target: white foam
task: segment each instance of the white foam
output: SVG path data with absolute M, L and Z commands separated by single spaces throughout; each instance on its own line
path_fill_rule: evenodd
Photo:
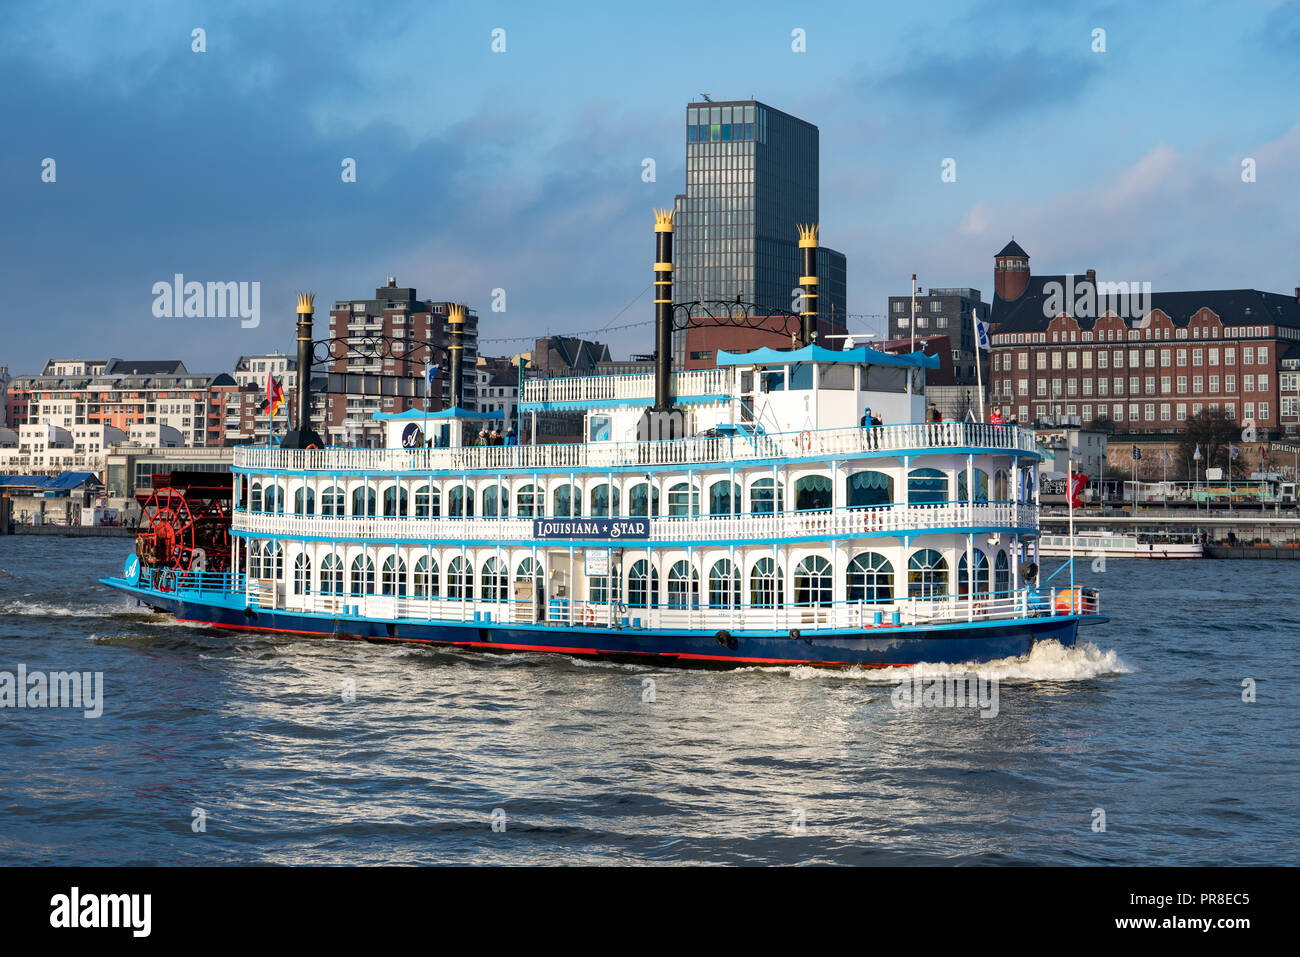
M 116 602 L 91 605 L 73 606 L 39 602 L 12 601 L 0 609 L 0 614 L 15 616 L 42 617 L 103 617 L 125 614 L 151 614 L 133 604 Z
M 919 668 L 932 677 L 976 675 L 980 678 L 1016 682 L 1051 681 L 1082 681 L 1106 675 L 1131 673 L 1132 669 L 1123 662 L 1115 650 L 1103 651 L 1090 642 L 1080 642 L 1068 649 L 1055 640 L 1037 642 L 1027 656 L 1005 658 L 987 662 L 947 663 L 920 662 L 913 666 L 878 668 L 860 668 L 834 669 L 822 667 L 798 666 L 775 668 L 747 668 L 739 670 L 784 673 L 797 680 L 836 678 L 892 684 L 915 676 L 914 668 Z

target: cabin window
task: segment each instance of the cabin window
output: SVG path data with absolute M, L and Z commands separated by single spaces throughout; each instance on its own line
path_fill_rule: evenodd
M 675 608 L 698 607 L 699 576 L 697 571 L 689 561 L 682 560 L 672 564 L 667 577 L 667 606 Z
M 688 483 L 679 483 L 670 487 L 668 491 L 668 513 L 670 517 L 699 517 L 699 495 L 698 490 Z
M 471 576 L 468 563 L 463 557 L 457 556 L 448 565 L 446 594 L 448 599 L 455 600 L 468 600 L 471 596 Z
M 966 597 L 972 595 L 987 595 L 990 590 L 990 569 L 987 555 L 981 549 L 973 549 L 974 579 L 973 588 L 970 579 L 970 572 L 966 554 L 962 555 L 959 562 L 958 577 L 958 593 L 960 597 Z
M 945 597 L 948 592 L 948 567 L 946 561 L 938 551 L 933 549 L 923 549 L 916 552 L 908 559 L 908 596 L 927 598 Z
M 448 513 L 449 517 L 473 517 L 474 511 L 474 499 L 472 491 L 468 492 L 464 485 L 455 485 L 449 491 L 449 508 Z
M 426 556 L 422 556 L 415 562 L 413 577 L 413 588 L 414 596 L 418 598 L 437 598 L 439 593 L 439 579 L 437 562 Z
M 766 392 L 784 391 L 786 388 L 785 368 L 765 370 L 760 372 L 760 377 L 761 391 Z
M 598 575 L 588 576 L 588 593 L 590 602 L 598 604 L 608 604 L 611 600 L 610 595 L 611 587 L 613 594 L 613 601 L 618 602 L 620 598 L 620 580 L 618 575 L 612 573 L 608 575 Z
M 726 481 L 721 481 L 713 483 L 709 490 L 709 515 L 729 515 L 739 511 L 741 502 L 740 489 L 739 484 Z
M 628 606 L 638 608 L 659 607 L 659 579 L 657 570 L 650 566 L 646 560 L 642 559 L 633 563 L 629 571 L 628 582 Z
M 1007 471 L 999 470 L 994 473 L 994 488 L 993 492 L 995 501 L 1002 503 L 1009 502 L 1009 485 Z
M 797 511 L 829 510 L 832 506 L 832 485 L 830 477 L 826 475 L 809 475 L 798 480 L 795 485 L 795 506 Z
M 833 585 L 830 565 L 828 561 L 820 556 L 814 555 L 806 558 L 797 565 L 793 576 L 794 594 L 794 604 L 798 606 L 828 606 L 832 605 Z
M 730 560 L 723 559 L 714 563 L 708 575 L 708 608 L 734 608 L 739 602 L 739 592 L 740 588 L 738 571 Z
M 517 493 L 517 508 L 516 513 L 520 518 L 541 517 L 544 499 L 534 484 L 528 484 L 521 487 Z
M 381 571 L 381 591 L 382 595 L 405 597 L 407 593 L 406 570 L 405 562 L 396 556 L 389 556 L 384 562 Z
M 255 482 L 250 485 L 250 501 L 249 510 L 252 512 L 259 512 L 263 511 L 263 502 L 262 487 L 260 483 Z
M 572 517 L 581 515 L 581 499 L 574 486 L 566 483 L 555 487 L 552 492 L 553 510 L 553 515 L 557 517 Z
M 350 591 L 351 595 L 373 594 L 375 590 L 375 575 L 373 561 L 367 556 L 357 556 L 353 561 L 351 567 Z
M 390 486 L 384 490 L 383 501 L 383 516 L 388 517 L 398 517 L 406 514 L 407 510 L 408 494 L 406 489 L 395 486 Z
M 771 558 L 764 558 L 757 561 L 751 571 L 750 580 L 750 604 L 755 607 L 770 608 L 784 607 L 784 573 Z
M 300 488 L 295 491 L 294 510 L 297 515 L 314 515 L 315 511 L 315 494 L 313 490 L 309 488 Z
M 789 389 L 794 390 L 813 390 L 813 365 L 809 363 L 799 363 L 790 367 L 790 378 Z
M 311 560 L 305 553 L 300 553 L 295 557 L 294 570 L 294 593 L 300 595 L 307 594 L 311 589 Z
M 426 484 L 416 488 L 414 495 L 414 508 L 413 517 L 420 518 L 437 517 L 440 513 L 440 491 L 437 486 L 431 486 Z
M 542 580 L 542 569 L 540 563 L 531 557 L 523 559 L 515 571 L 515 582 L 532 582 L 536 588 L 540 588 Z
M 344 492 L 337 486 L 331 486 L 322 491 L 321 502 L 321 515 L 325 517 L 344 516 Z
M 894 479 L 886 473 L 876 471 L 864 471 L 848 475 L 845 480 L 846 496 L 848 508 L 878 507 L 891 505 L 894 500 Z
M 283 489 L 276 485 L 270 485 L 265 490 L 265 496 L 264 507 L 265 511 L 279 514 L 284 512 L 284 494 Z
M 847 574 L 847 600 L 851 602 L 862 602 L 875 603 L 892 601 L 894 596 L 894 570 L 891 563 L 881 554 L 873 552 L 864 552 L 853 558 L 848 565 Z
M 503 561 L 496 557 L 491 557 L 483 564 L 480 574 L 480 590 L 479 595 L 482 600 L 500 602 L 506 601 L 508 594 L 508 577 L 506 567 Z
M 995 596 L 1003 597 L 1009 594 L 1011 590 L 1009 561 L 1006 551 L 997 551 L 994 566 L 994 581 L 993 586 Z
M 647 482 L 634 485 L 629 494 L 629 517 L 648 517 L 660 515 L 659 488 L 650 486 Z
M 594 487 L 591 491 L 591 515 L 599 517 L 617 516 L 619 512 L 620 498 L 620 489 L 616 486 L 612 486 L 612 507 L 611 503 L 611 486 L 607 483 L 602 483 Z
M 482 494 L 482 516 L 486 518 L 508 517 L 508 497 L 499 486 L 494 485 L 485 488 Z
M 929 468 L 912 470 L 908 477 L 908 499 L 909 505 L 943 504 L 947 502 L 948 486 L 948 479 L 942 471 Z
M 750 512 L 757 514 L 772 514 L 784 511 L 784 486 L 769 478 L 755 480 L 750 489 Z
M 321 593 L 326 594 L 343 594 L 344 587 L 343 564 L 337 556 L 330 554 L 323 559 L 321 567 Z
M 967 472 L 964 468 L 957 472 L 958 484 L 957 498 L 958 502 L 984 504 L 988 502 L 989 483 L 987 473 L 978 469 L 974 470 L 974 498 L 969 497 L 967 485 Z
M 366 516 L 370 517 L 375 516 L 377 496 L 374 488 L 360 487 L 354 490 L 352 497 L 352 515 L 356 517 Z
M 835 363 L 820 366 L 820 388 L 830 390 L 851 390 L 855 389 L 854 376 L 854 367 L 847 364 Z

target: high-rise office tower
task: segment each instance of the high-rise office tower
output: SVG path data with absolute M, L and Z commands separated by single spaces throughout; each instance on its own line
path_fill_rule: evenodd
M 686 110 L 686 191 L 677 198 L 674 302 L 741 299 L 768 308 L 796 311 L 794 297 L 802 273 L 797 225 L 819 223 L 819 133 L 816 126 L 754 100 L 688 103 Z M 818 249 L 820 334 L 843 325 L 846 299 L 846 262 L 843 254 L 823 246 Z M 674 362 L 679 369 L 687 366 L 686 334 L 679 330 L 673 336 Z M 773 345 L 769 338 L 754 345 Z

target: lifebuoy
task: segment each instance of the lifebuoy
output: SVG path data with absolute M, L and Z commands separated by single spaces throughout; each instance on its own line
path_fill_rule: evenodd
M 975 616 L 983 616 L 984 610 L 982 603 L 976 603 L 973 608 L 973 612 Z
M 811 451 L 812 439 L 811 432 L 805 430 L 800 434 L 799 441 L 800 447 L 805 451 Z
M 595 624 L 595 613 L 593 608 L 587 607 L 584 612 L 583 617 L 583 623 L 588 626 L 591 626 Z
M 309 443 L 305 446 L 305 450 L 318 450 L 322 447 L 315 443 Z

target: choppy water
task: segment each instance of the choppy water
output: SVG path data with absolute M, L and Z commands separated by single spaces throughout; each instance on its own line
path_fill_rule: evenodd
M 1078 577 L 1101 588 L 1111 624 L 1088 629 L 1080 649 L 1041 646 L 1031 658 L 987 667 L 1001 679 L 998 716 L 984 720 L 975 709 L 897 709 L 891 701 L 897 675 L 795 668 L 708 672 L 582 662 L 542 655 L 501 656 L 201 630 L 152 615 L 92 582 L 119 569 L 128 541 L 0 538 L 0 669 L 102 671 L 104 716 L 87 720 L 79 710 L 0 710 L 0 863 L 307 863 L 1294 863 L 1297 858 L 1299 564 L 1284 562 L 1110 562 L 1103 574 L 1083 566 Z M 1257 703 L 1241 701 L 1245 678 L 1257 681 Z M 207 816 L 204 834 L 191 828 L 196 807 Z M 490 828 L 495 808 L 505 812 L 505 832 Z M 1105 810 L 1106 831 L 1094 831 L 1095 809 Z M 653 679 L 655 701 L 643 701 L 647 678 Z

